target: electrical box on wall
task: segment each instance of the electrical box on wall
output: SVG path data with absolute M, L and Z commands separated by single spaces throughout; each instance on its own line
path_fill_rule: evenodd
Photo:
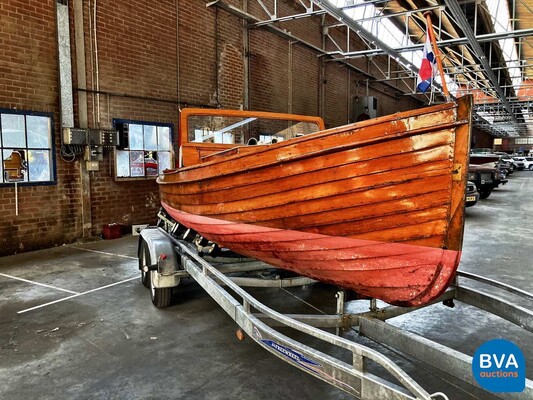
M 88 131 L 88 144 L 94 146 L 116 146 L 118 143 L 118 132 L 114 130 L 104 130 L 100 129 L 96 130 L 92 129 Z
M 63 144 L 72 145 L 83 145 L 87 144 L 87 129 L 77 128 L 63 128 Z
M 102 146 L 116 146 L 118 143 L 118 132 L 114 130 L 95 129 L 73 128 L 63 128 L 63 144 L 68 145 L 79 145 Z
M 366 114 L 371 118 L 376 118 L 377 116 L 378 101 L 377 97 L 371 96 L 365 96 L 361 97 L 355 97 L 353 100 L 353 117 L 356 122 L 361 115 Z
M 99 171 L 99 162 L 97 161 L 86 161 L 86 167 L 87 171 Z

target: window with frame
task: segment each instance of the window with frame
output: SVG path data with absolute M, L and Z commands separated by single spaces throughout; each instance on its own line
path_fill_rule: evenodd
M 120 149 L 117 149 L 115 155 L 115 174 L 116 178 L 144 178 L 155 177 L 165 169 L 169 169 L 173 167 L 172 146 L 172 125 L 168 124 L 144 123 L 132 121 L 114 120 L 115 128 L 119 130 L 119 135 Z
M 514 143 L 518 145 L 519 144 L 533 144 L 533 137 L 524 137 L 522 138 L 515 138 L 514 141 L 515 139 Z
M 51 114 L 38 113 L 7 110 L 0 110 L 0 153 L 2 157 L 2 163 L 0 163 L 0 184 L 15 182 L 40 183 L 50 183 L 55 181 L 54 160 L 52 133 L 53 125 Z

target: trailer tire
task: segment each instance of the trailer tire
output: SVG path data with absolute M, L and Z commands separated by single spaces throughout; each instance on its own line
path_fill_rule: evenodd
M 139 268 L 141 272 L 141 283 L 147 288 L 151 288 L 151 276 L 150 271 L 146 272 L 142 268 L 147 265 L 151 265 L 150 253 L 146 241 L 142 240 L 140 245 L 139 260 Z
M 150 289 L 151 299 L 154 306 L 158 308 L 164 308 L 169 306 L 171 302 L 172 298 L 172 287 L 162 288 L 156 288 L 153 284 L 153 280 L 150 276 Z M 158 273 L 155 270 L 154 273 Z

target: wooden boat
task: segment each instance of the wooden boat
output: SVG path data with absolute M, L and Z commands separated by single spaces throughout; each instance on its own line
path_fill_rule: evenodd
M 392 304 L 410 306 L 425 304 L 439 296 L 451 282 L 459 263 L 462 245 L 472 103 L 471 97 L 463 97 L 457 101 L 372 119 L 324 131 L 320 118 L 241 111 L 186 109 L 182 111 L 180 123 L 182 167 L 164 173 L 158 177 L 162 206 L 172 218 L 209 240 L 240 254 L 258 259 L 275 266 L 352 290 L 361 295 L 380 299 Z M 246 125 L 253 122 L 265 132 L 260 122 L 265 117 L 285 127 L 273 135 L 259 134 L 257 140 L 274 137 L 280 141 L 271 144 L 244 145 L 255 131 Z M 314 126 L 317 132 L 303 135 L 302 127 Z M 224 139 L 224 134 L 230 143 L 209 143 L 216 137 Z

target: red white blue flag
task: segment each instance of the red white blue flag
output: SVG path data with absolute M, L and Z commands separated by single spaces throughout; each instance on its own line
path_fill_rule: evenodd
M 433 52 L 430 39 L 428 34 L 426 34 L 426 41 L 423 50 L 423 57 L 421 66 L 419 70 L 417 81 L 417 89 L 422 92 L 426 92 L 431 85 L 435 74 L 435 56 Z

